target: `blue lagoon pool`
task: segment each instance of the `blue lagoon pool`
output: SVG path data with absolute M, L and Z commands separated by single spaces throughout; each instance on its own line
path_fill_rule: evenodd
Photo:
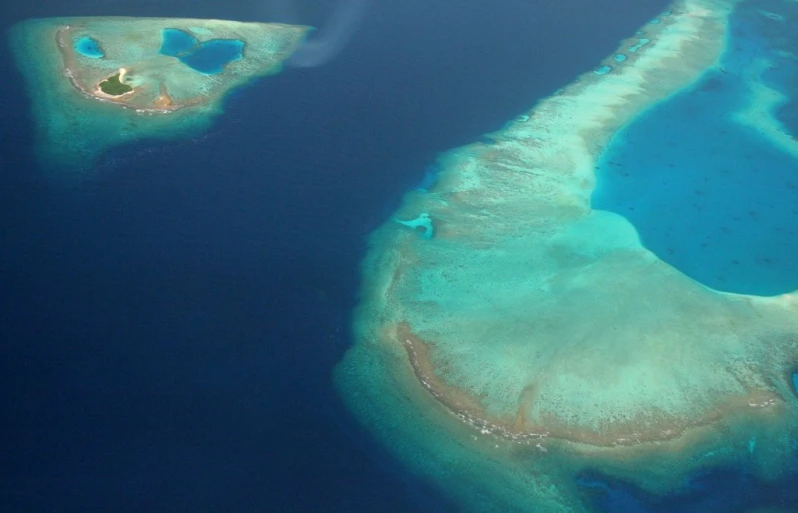
M 163 39 L 160 54 L 174 57 L 193 69 L 203 74 L 210 75 L 221 73 L 226 65 L 231 62 L 243 58 L 244 42 L 236 39 L 216 39 L 200 42 L 193 36 L 183 30 L 168 28 L 163 30 L 162 35 Z
M 87 36 L 85 36 L 78 39 L 75 43 L 75 50 L 80 54 L 86 57 L 98 59 L 104 57 L 104 53 L 97 40 Z

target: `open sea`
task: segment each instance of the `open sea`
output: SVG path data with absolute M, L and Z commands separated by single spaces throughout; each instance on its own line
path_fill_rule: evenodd
M 373 0 L 347 46 L 322 67 L 292 68 L 233 93 L 210 131 L 193 139 L 140 143 L 114 149 L 86 174 L 36 168 L 29 97 L 8 51 L 0 53 L 3 82 L 0 111 L 0 513 L 173 512 L 452 512 L 433 485 L 407 474 L 350 418 L 332 386 L 331 371 L 351 343 L 351 321 L 368 234 L 392 214 L 404 192 L 421 184 L 437 153 L 480 139 L 591 68 L 668 4 L 665 0 Z M 1 28 L 30 17 L 108 15 L 215 18 L 245 21 L 292 21 L 323 27 L 336 2 L 296 1 L 286 14 L 286 4 L 249 1 L 45 0 L 0 5 Z M 761 278 L 760 289 L 729 285 L 729 291 L 782 293 L 761 257 L 734 257 L 716 223 L 691 227 L 696 238 L 712 235 L 721 249 L 703 260 L 687 256 L 696 277 L 734 281 L 740 265 Z M 648 240 L 668 262 L 667 239 L 688 221 L 678 216 L 645 225 L 652 214 L 640 209 L 641 225 L 649 226 Z M 722 168 L 713 169 L 706 187 L 675 181 L 668 186 L 694 191 L 699 206 L 721 197 Z M 620 483 L 602 499 L 605 511 L 645 511 Z M 705 488 L 716 495 L 743 485 L 721 473 L 705 477 Z M 632 206 L 620 185 L 605 200 L 615 211 Z M 779 245 L 768 254 L 793 254 L 796 237 L 763 241 Z M 658 505 L 649 511 L 701 511 L 700 506 Z M 753 230 L 752 214 L 742 211 L 737 229 Z M 734 188 L 729 204 L 760 189 Z M 584 486 L 610 489 L 606 482 L 585 475 Z M 786 204 L 798 198 L 788 186 L 777 199 Z M 643 157 L 628 151 L 626 165 L 637 165 Z M 685 253 L 676 245 L 671 256 L 676 265 Z M 724 109 L 722 94 L 707 108 Z M 650 200 L 670 209 L 663 194 Z M 604 180 L 624 180 L 606 171 Z

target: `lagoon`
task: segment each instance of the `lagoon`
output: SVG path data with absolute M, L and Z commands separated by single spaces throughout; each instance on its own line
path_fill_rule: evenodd
M 171 28 L 167 28 L 162 31 L 163 40 L 160 52 L 161 54 L 178 58 L 182 63 L 199 72 L 208 75 L 220 74 L 226 65 L 231 62 L 243 58 L 244 42 L 236 39 L 216 39 L 200 42 L 192 35 L 182 30 Z
M 798 263 L 791 255 L 798 253 L 798 161 L 771 132 L 790 133 L 777 110 L 756 105 L 769 96 L 788 91 L 786 71 L 793 67 L 781 62 L 786 58 L 776 45 L 768 49 L 764 34 L 776 34 L 788 28 L 784 24 L 753 12 L 754 8 L 743 6 L 732 21 L 732 39 L 719 66 L 707 71 L 696 84 L 646 111 L 614 136 L 596 168 L 597 187 L 592 196 L 592 207 L 621 214 L 634 224 L 645 246 L 663 260 L 700 283 L 719 291 L 766 296 L 778 295 L 798 289 Z

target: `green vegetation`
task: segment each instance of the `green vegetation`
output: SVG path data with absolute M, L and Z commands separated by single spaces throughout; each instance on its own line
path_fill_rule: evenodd
M 109 95 L 115 96 L 119 96 L 133 90 L 132 86 L 122 83 L 119 79 L 119 72 L 115 75 L 110 77 L 99 84 L 101 91 Z

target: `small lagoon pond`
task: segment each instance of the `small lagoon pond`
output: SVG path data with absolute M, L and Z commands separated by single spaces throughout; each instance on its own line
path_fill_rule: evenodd
M 201 73 L 209 75 L 221 73 L 228 63 L 243 58 L 244 41 L 232 39 L 216 39 L 203 42 L 199 42 L 193 35 L 178 29 L 168 28 L 163 30 L 162 35 L 163 39 L 160 54 L 178 58 L 184 64 Z

